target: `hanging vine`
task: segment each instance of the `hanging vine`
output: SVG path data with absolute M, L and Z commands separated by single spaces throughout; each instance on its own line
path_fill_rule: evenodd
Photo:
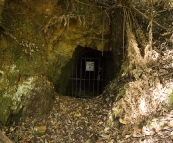
M 149 31 L 149 35 L 148 44 L 145 49 L 145 57 L 144 58 L 146 62 L 150 60 L 151 60 L 152 52 L 152 41 L 153 33 L 152 35 L 153 21 L 153 0 L 149 0 L 150 14 L 150 19 L 148 27 Z
M 78 0 L 69 0 L 71 1 L 66 0 L 64 2 L 66 6 L 66 9 L 62 16 L 55 15 L 49 19 L 49 20 L 46 25 L 45 25 L 43 29 L 44 33 L 48 33 L 47 32 L 49 28 L 50 27 L 57 24 L 57 25 L 61 26 L 62 25 L 66 28 L 68 29 L 70 25 L 70 21 L 72 20 L 76 20 L 79 24 L 79 26 L 85 26 L 87 23 L 87 21 L 92 23 L 90 24 L 92 24 L 99 19 L 100 19 L 100 16 L 104 14 L 102 13 L 106 13 L 107 17 L 109 17 L 108 13 L 106 11 L 101 13 L 97 15 L 91 11 L 95 11 L 96 10 L 95 7 L 101 8 L 102 9 L 103 7 L 98 6 L 88 2 L 89 3 L 82 2 Z M 110 19 L 109 22 L 110 24 Z

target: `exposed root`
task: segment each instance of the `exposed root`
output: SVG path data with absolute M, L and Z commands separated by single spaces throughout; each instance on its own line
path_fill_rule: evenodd
M 138 14 L 148 20 L 150 20 L 150 18 L 146 15 L 134 7 L 132 5 L 131 8 L 133 10 Z M 162 29 L 166 31 L 168 31 L 168 28 L 165 27 L 154 20 L 153 19 L 153 23 Z
M 84 26 L 86 24 L 85 15 L 75 15 L 67 14 L 69 15 L 65 15 L 59 16 L 60 17 L 55 16 L 51 18 L 50 19 L 46 25 L 45 25 L 44 29 L 44 33 L 47 33 L 49 27 L 50 27 L 56 24 L 60 24 L 63 23 L 63 26 L 69 28 L 70 19 L 77 19 L 79 21 L 80 27 L 82 24 L 82 22 Z

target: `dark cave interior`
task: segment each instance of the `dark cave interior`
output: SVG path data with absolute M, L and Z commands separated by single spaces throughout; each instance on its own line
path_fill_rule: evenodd
M 84 47 L 78 46 L 74 52 L 71 61 L 69 61 L 63 69 L 62 72 L 60 79 L 64 83 L 63 85 L 60 81 L 61 84 L 56 85 L 57 93 L 73 97 L 87 98 L 91 98 L 97 96 L 101 94 L 108 83 L 115 77 L 116 73 L 113 67 L 114 66 L 113 61 L 113 56 L 111 51 L 104 51 L 104 52 L 93 49 L 88 47 Z

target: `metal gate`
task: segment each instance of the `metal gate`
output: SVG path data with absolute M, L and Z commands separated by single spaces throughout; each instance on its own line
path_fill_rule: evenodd
M 104 70 L 103 72 L 104 65 L 101 60 L 100 58 L 92 58 L 82 57 L 80 60 L 80 61 L 72 71 L 72 76 L 69 80 L 68 86 L 67 89 L 68 96 L 86 98 L 91 98 L 96 96 L 100 94 L 106 84 L 106 81 L 104 75 Z

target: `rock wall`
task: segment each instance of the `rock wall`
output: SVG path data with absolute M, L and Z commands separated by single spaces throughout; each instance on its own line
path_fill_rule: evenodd
M 0 106 L 0 122 L 5 123 L 11 114 L 18 114 L 20 110 L 33 104 L 30 99 L 35 96 L 32 91 L 40 89 L 39 94 L 43 93 L 45 98 L 46 95 L 50 100 L 43 100 L 42 96 L 37 97 L 38 104 L 41 103 L 45 104 L 50 107 L 53 98 L 52 95 L 53 89 L 51 84 L 46 88 L 51 89 L 46 93 L 41 91 L 46 87 L 41 84 L 36 84 L 44 78 L 44 83 L 48 82 L 47 77 L 52 84 L 57 83 L 57 82 L 61 74 L 61 69 L 71 60 L 73 53 L 78 46 L 83 47 L 88 47 L 99 50 L 109 50 L 109 18 L 104 18 L 104 29 L 103 26 L 103 13 L 101 8 L 93 6 L 89 6 L 82 3 L 79 3 L 73 0 L 69 1 L 40 0 L 36 1 L 32 0 L 26 0 L 16 1 L 10 0 L 5 6 L 2 16 L 0 31 Z M 46 109 L 39 112 L 41 113 L 46 112 L 49 108 Z M 38 106 L 35 106 L 35 109 L 42 108 Z M 89 3 L 89 1 L 85 0 L 84 3 Z M 49 103 L 44 103 L 46 101 Z

